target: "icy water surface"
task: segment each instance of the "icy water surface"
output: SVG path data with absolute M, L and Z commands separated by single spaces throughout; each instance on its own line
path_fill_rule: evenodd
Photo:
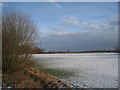
M 67 81 L 69 81 L 78 85 L 82 85 L 83 87 L 90 88 L 117 88 L 118 86 L 118 54 L 116 53 L 86 53 L 82 54 L 37 54 L 33 55 L 33 59 L 34 57 L 40 64 L 42 63 L 46 68 L 59 69 L 69 71 L 74 73 L 74 76 L 67 78 L 63 78 Z

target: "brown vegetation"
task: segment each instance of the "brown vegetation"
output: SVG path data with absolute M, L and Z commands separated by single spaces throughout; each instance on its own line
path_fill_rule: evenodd
M 10 81 L 3 84 L 4 87 L 7 87 L 7 84 L 9 84 L 9 86 L 16 88 L 63 88 L 60 86 L 63 86 L 67 88 L 71 88 L 71 87 L 67 85 L 67 84 L 60 80 L 57 80 L 57 78 L 48 74 L 41 72 L 38 70 L 34 68 L 27 68 L 29 69 L 25 69 L 24 71 L 12 74 L 13 75 L 6 76 L 6 78 L 7 76 L 6 81 Z
M 36 36 L 36 29 L 37 31 L 35 24 L 31 21 L 29 17 L 25 15 L 20 12 L 15 12 L 17 11 L 10 10 L 10 11 L 6 13 L 3 17 L 2 22 L 2 67 L 3 73 L 7 74 L 5 73 L 11 74 L 16 72 L 17 71 L 22 71 L 26 66 L 31 65 L 27 63 L 30 63 L 30 59 L 29 61 L 31 49 L 33 47 L 35 38 Z
M 35 47 L 33 48 L 32 49 L 32 54 L 39 54 L 44 53 L 44 49 L 42 48 Z

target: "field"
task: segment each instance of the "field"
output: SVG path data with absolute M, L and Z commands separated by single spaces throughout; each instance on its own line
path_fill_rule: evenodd
M 74 83 L 83 87 L 92 88 L 114 88 L 118 87 L 118 54 L 116 53 L 93 53 L 77 54 L 73 53 L 75 54 L 34 54 L 33 57 L 37 62 L 40 67 L 42 64 L 42 69 L 43 71 L 51 74 L 70 82 Z

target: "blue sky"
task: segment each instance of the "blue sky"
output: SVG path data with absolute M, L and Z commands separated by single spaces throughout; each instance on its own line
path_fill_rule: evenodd
M 7 8 L 14 8 L 19 11 L 21 11 L 25 13 L 30 16 L 31 16 L 31 19 L 37 24 L 39 32 L 40 32 L 40 40 L 36 40 L 38 41 L 38 44 L 36 44 L 40 47 L 41 46 L 39 44 L 41 39 L 42 43 L 42 47 L 46 49 L 46 51 L 61 51 L 68 50 L 68 49 L 72 51 L 89 50 L 98 49 L 111 49 L 115 46 L 117 46 L 117 23 L 118 7 L 118 3 L 116 2 L 25 2 L 19 2 L 13 3 L 15 2 L 9 2 L 11 3 L 5 2 L 6 6 L 2 8 L 4 12 Z

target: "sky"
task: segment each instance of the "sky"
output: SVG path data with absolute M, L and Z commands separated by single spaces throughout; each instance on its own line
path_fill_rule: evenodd
M 66 50 L 73 51 L 93 50 L 96 50 L 113 49 L 114 46 L 118 46 L 118 3 L 116 2 L 15 2 L 4 2 L 3 5 L 3 11 L 5 11 L 9 8 L 12 8 L 16 10 L 21 11 L 31 17 L 32 20 L 36 23 L 39 33 L 39 38 L 40 39 L 36 40 L 36 45 L 41 48 L 41 47 L 45 49 L 47 51 L 68 51 Z

